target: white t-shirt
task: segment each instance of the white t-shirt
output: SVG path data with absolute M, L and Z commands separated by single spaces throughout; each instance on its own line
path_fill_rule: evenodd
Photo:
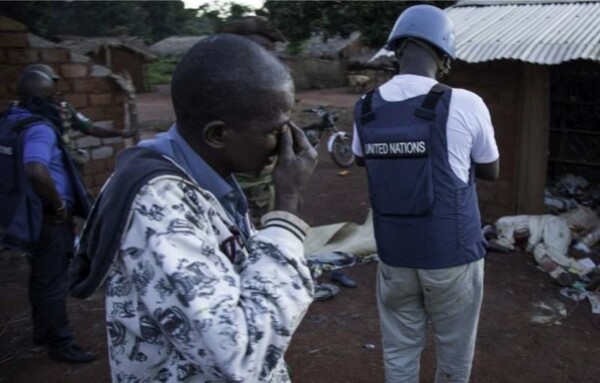
M 472 92 L 462 89 L 453 88 L 447 124 L 447 141 L 450 166 L 457 177 L 467 183 L 471 161 L 481 164 L 494 162 L 500 157 L 489 112 L 485 104 L 481 98 Z M 414 75 L 397 75 L 378 88 L 381 96 L 386 101 L 394 102 L 401 101 L 428 93 L 437 81 L 431 78 Z M 355 125 L 353 139 L 353 152 L 358 156 L 363 156 L 362 146 Z

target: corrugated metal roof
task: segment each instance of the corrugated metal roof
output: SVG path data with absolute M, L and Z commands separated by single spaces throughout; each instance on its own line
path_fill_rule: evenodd
M 518 60 L 540 64 L 557 64 L 571 60 L 582 59 L 600 61 L 600 1 L 533 1 L 496 1 L 492 2 L 472 1 L 465 1 L 445 10 L 455 27 L 457 47 L 457 57 L 461 60 L 472 63 L 504 59 Z M 393 56 L 391 52 L 381 50 L 373 58 L 380 56 Z

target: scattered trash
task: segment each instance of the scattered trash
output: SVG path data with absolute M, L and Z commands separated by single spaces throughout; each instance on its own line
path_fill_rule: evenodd
M 592 247 L 600 241 L 600 226 L 597 226 L 594 230 L 590 232 L 581 239 L 580 243 L 584 245 L 588 248 Z
M 577 202 L 573 199 L 566 198 L 562 197 L 553 196 L 547 189 L 544 195 L 544 204 L 549 207 L 553 208 L 559 211 L 563 211 L 577 208 L 579 206 Z
M 338 251 L 327 253 L 313 254 L 308 257 L 308 262 L 309 266 L 318 264 L 323 265 L 329 265 L 333 267 L 348 267 L 354 265 L 356 262 L 356 257 L 352 254 L 344 252 Z
M 341 271 L 339 270 L 333 270 L 330 274 L 330 279 L 334 282 L 336 282 L 345 287 L 353 288 L 357 286 L 356 282 L 351 278 Z
M 577 260 L 579 261 L 576 261 L 584 267 L 590 269 L 594 269 L 596 268 L 596 264 L 589 258 L 585 258 L 581 259 Z
M 587 297 L 591 305 L 593 314 L 600 314 L 600 292 L 594 291 L 596 292 L 592 292 L 588 291 L 587 293 Z
M 567 174 L 559 179 L 553 186 L 549 186 L 545 194 L 548 197 L 545 201 L 547 206 L 560 210 L 572 208 L 573 200 L 576 204 L 594 207 L 600 205 L 600 183 L 589 183 L 585 178 L 579 175 Z
M 557 300 L 551 300 L 547 302 L 539 302 L 534 304 L 535 311 L 531 318 L 531 323 L 538 324 L 547 325 L 545 324 L 554 325 L 560 325 L 562 319 L 566 318 L 567 314 L 567 310 L 565 304 Z
M 326 300 L 332 298 L 340 292 L 340 288 L 332 284 L 326 283 L 318 284 L 315 288 L 314 301 L 321 301 Z
M 575 249 L 583 252 L 588 254 L 592 252 L 590 248 L 586 245 L 580 242 L 578 242 L 572 247 Z
M 600 277 L 599 277 L 592 281 L 591 281 L 587 287 L 587 296 L 589 301 L 592 308 L 592 323 L 595 328 L 600 329 Z
M 365 344 L 364 343 L 363 348 L 368 349 L 374 349 L 377 347 L 373 344 Z
M 558 190 L 563 192 L 568 195 L 575 196 L 588 186 L 589 184 L 586 179 L 581 176 L 577 175 L 569 174 L 565 174 L 555 185 Z
M 337 173 L 340 176 L 345 176 L 349 174 L 349 171 L 347 170 L 342 170 Z
M 554 279 L 562 286 L 572 286 L 576 280 L 577 275 L 571 273 L 563 268 L 558 264 L 548 257 L 547 255 L 543 254 L 535 257 L 539 269 L 548 274 Z
M 358 258 L 352 254 L 343 252 L 336 251 L 334 252 L 317 254 L 313 254 L 307 257 L 307 262 L 313 276 L 315 278 L 319 277 L 325 271 L 330 271 L 353 266 L 359 262 Z
M 493 227 L 487 226 L 482 229 L 487 242 L 486 248 L 491 251 L 502 252 L 512 251 L 519 247 L 524 248 L 528 253 L 532 253 L 539 269 L 548 274 L 560 285 L 564 287 L 560 291 L 561 295 L 578 303 L 587 298 L 592 306 L 592 321 L 596 327 L 600 328 L 600 292 L 589 292 L 597 281 L 596 290 L 600 290 L 600 268 L 597 264 L 599 260 L 593 248 L 600 242 L 600 218 L 596 210 L 582 204 L 590 201 L 591 190 L 598 185 L 591 186 L 583 177 L 568 174 L 558 182 L 554 190 L 562 194 L 559 198 L 546 189 L 545 198 L 546 204 L 559 210 L 568 210 L 558 215 L 549 214 L 541 215 L 526 215 L 502 217 L 495 222 Z M 559 301 L 535 303 L 536 311 L 531 319 L 532 323 L 545 324 L 560 324 L 560 320 L 567 316 L 565 305 Z M 594 193 L 591 200 L 600 200 Z M 571 248 L 579 251 L 570 253 Z
M 560 293 L 561 295 L 576 302 L 579 302 L 587 298 L 587 292 L 583 290 L 576 288 L 570 287 L 566 287 L 562 289 L 561 288 Z
M 317 353 L 325 348 L 319 348 L 317 349 L 316 349 L 308 351 L 308 354 L 313 354 Z

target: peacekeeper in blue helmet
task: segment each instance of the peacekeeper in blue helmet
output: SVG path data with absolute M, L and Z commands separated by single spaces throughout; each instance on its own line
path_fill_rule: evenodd
M 76 149 L 70 138 L 70 133 L 72 129 L 80 132 L 84 134 L 100 138 L 107 138 L 118 137 L 129 138 L 134 136 L 137 132 L 134 130 L 123 131 L 95 126 L 91 120 L 83 114 L 75 109 L 70 103 L 62 100 L 57 100 L 56 104 L 60 113 L 61 123 L 62 141 L 71 153 L 73 159 L 78 166 L 83 166 L 88 160 L 87 153 Z M 55 72 L 53 68 L 45 64 L 31 64 L 24 68 L 23 73 L 30 71 L 36 71 L 44 73 L 51 78 L 56 84 L 61 77 Z
M 88 363 L 96 359 L 95 355 L 85 350 L 76 343 L 67 313 L 68 275 L 74 250 L 73 216 L 84 218 L 90 213 L 91 205 L 86 188 L 68 152 L 61 143 L 58 128 L 55 124 L 59 119 L 54 100 L 56 92 L 54 81 L 43 72 L 31 70 L 21 74 L 17 83 L 19 100 L 0 117 L 0 140 L 3 148 L 0 158 L 2 169 L 2 187 L 0 191 L 0 245 L 16 248 L 26 252 L 31 269 L 29 281 L 29 300 L 32 308 L 33 340 L 36 346 L 47 348 L 48 354 L 53 360 L 71 363 Z
M 454 89 L 440 83 L 436 79 L 450 71 L 451 63 L 456 56 L 452 23 L 443 11 L 431 5 L 418 5 L 406 9 L 399 17 L 387 41 L 387 49 L 394 51 L 399 65 L 399 74 L 378 88 L 364 95 L 356 104 L 353 150 L 358 163 L 366 167 L 374 218 L 374 228 L 380 263 L 378 273 L 377 300 L 381 320 L 386 378 L 386 382 L 418 382 L 420 357 L 426 342 L 426 323 L 431 320 L 436 342 L 437 367 L 435 382 L 467 382 L 470 375 L 483 292 L 484 251 L 475 179 L 495 180 L 499 174 L 499 154 L 488 109 L 480 96 L 463 89 Z

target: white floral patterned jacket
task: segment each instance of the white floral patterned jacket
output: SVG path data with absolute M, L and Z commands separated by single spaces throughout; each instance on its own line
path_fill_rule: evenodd
M 245 244 L 215 197 L 194 184 L 176 176 L 169 175 L 155 178 L 141 189 L 134 201 L 118 254 L 110 268 L 105 284 L 109 355 L 113 382 L 277 382 L 290 382 L 283 357 L 293 334 L 311 303 L 314 289 L 313 282 L 303 254 L 303 243 L 308 226 L 294 215 L 283 212 L 271 212 L 263 217 L 263 228 L 253 234 Z

